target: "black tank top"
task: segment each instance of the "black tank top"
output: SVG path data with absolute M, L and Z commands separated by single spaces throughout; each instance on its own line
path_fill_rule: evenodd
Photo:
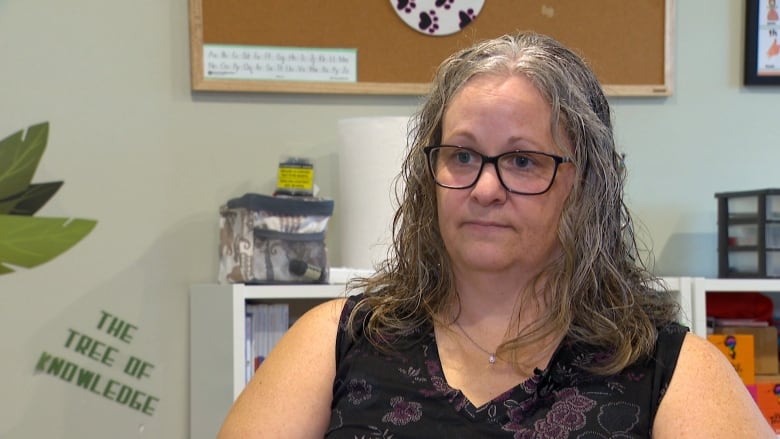
M 598 376 L 585 371 L 583 367 L 604 358 L 603 354 L 587 347 L 563 341 L 546 370 L 536 370 L 534 376 L 479 407 L 472 404 L 460 391 L 449 386 L 445 380 L 432 327 L 415 335 L 416 342 L 389 354 L 376 350 L 360 332 L 354 340 L 346 331 L 346 320 L 360 296 L 349 297 L 341 317 L 336 349 L 337 358 L 330 426 L 325 437 L 330 439 L 487 438 L 557 439 L 562 438 L 594 439 L 599 438 L 649 438 L 656 410 L 672 376 L 687 328 L 674 323 L 660 328 L 654 355 L 611 376 Z M 358 315 L 358 322 L 367 316 Z

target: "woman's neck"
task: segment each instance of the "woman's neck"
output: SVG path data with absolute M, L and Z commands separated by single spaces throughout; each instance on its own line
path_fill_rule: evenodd
M 537 319 L 543 312 L 544 301 L 540 294 L 541 281 L 534 286 L 532 278 L 521 278 L 516 275 L 509 276 L 501 274 L 485 273 L 477 275 L 461 276 L 455 275 L 455 287 L 456 294 L 450 307 L 452 320 L 457 317 L 462 324 L 474 324 L 480 322 L 491 325 L 502 324 L 506 328 L 511 325 L 517 327 L 521 327 Z

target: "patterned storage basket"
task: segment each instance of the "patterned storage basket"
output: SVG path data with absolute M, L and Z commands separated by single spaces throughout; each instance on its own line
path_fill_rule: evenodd
M 328 222 L 332 214 L 334 205 L 333 200 L 300 197 L 270 196 L 249 193 L 239 198 L 232 199 L 220 208 L 220 240 L 219 253 L 220 259 L 218 281 L 222 283 L 328 283 L 328 265 L 325 238 Z

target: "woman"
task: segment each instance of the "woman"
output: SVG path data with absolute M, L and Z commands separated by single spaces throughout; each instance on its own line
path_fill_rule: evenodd
M 268 357 L 230 411 L 219 438 L 513 437 L 518 438 L 590 438 L 623 437 L 684 438 L 775 437 L 733 369 L 716 347 L 674 323 L 678 309 L 668 293 L 651 288 L 656 281 L 640 262 L 629 215 L 622 200 L 622 161 L 615 149 L 609 106 L 593 73 L 578 56 L 550 38 L 530 33 L 489 40 L 450 56 L 440 67 L 428 97 L 417 116 L 412 141 L 401 173 L 404 189 L 394 221 L 394 251 L 374 276 L 351 285 L 365 293 L 320 305 L 301 318 Z

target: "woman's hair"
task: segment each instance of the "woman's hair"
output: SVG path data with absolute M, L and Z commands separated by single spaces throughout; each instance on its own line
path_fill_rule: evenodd
M 474 75 L 519 75 L 532 82 L 552 108 L 550 124 L 554 140 L 563 154 L 572 156 L 577 178 L 565 204 L 558 227 L 558 238 L 563 252 L 536 279 L 529 288 L 541 288 L 545 306 L 537 324 L 502 344 L 498 352 L 510 352 L 515 359 L 545 337 L 564 332 L 569 342 L 591 345 L 609 354 L 609 360 L 592 368 L 593 372 L 607 374 L 614 373 L 653 352 L 658 327 L 677 318 L 678 307 L 667 291 L 660 287 L 641 259 L 629 213 L 623 201 L 624 172 L 622 159 L 615 147 L 609 104 L 595 75 L 579 56 L 552 38 L 533 33 L 520 33 L 484 41 L 453 54 L 440 65 L 426 99 L 411 123 L 410 145 L 396 182 L 397 209 L 392 221 L 393 245 L 373 276 L 353 281 L 349 286 L 367 293 L 352 311 L 350 325 L 362 325 L 368 339 L 379 349 L 392 349 L 390 341 L 411 333 L 446 314 L 453 302 L 457 302 L 451 266 L 438 226 L 435 184 L 428 170 L 423 147 L 442 143 L 442 117 L 454 97 Z M 360 310 L 369 312 L 369 319 L 358 321 L 354 318 Z M 560 132 L 567 137 L 573 150 L 567 151 Z

